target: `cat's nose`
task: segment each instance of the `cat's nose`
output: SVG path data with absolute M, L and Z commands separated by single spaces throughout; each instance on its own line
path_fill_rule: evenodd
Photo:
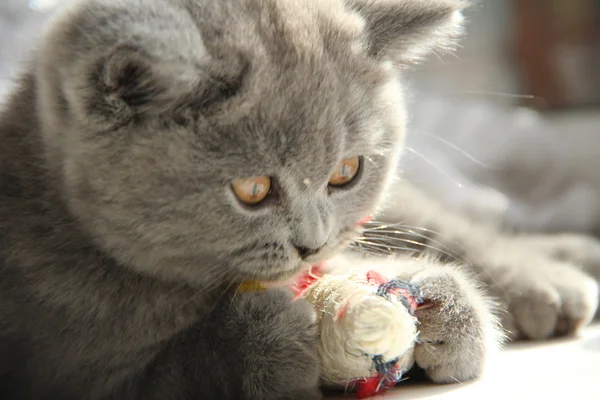
M 296 247 L 297 250 L 299 255 L 302 259 L 305 259 L 312 255 L 316 254 L 320 249 L 320 247 L 315 249 L 303 247 Z

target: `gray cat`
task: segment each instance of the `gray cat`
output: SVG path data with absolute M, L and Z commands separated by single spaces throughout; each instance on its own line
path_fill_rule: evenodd
M 362 233 L 356 222 L 373 213 L 391 181 L 404 136 L 401 75 L 403 66 L 433 50 L 450 47 L 460 30 L 460 11 L 466 3 L 456 0 L 82 0 L 56 16 L 0 117 L 0 397 L 4 399 L 311 399 L 320 397 L 315 318 L 311 306 L 276 288 L 263 293 L 236 293 L 236 284 L 246 279 L 286 280 L 310 265 L 329 259 L 333 268 L 379 267 L 420 285 L 433 307 L 419 311 L 421 344 L 416 349 L 416 362 L 436 383 L 477 378 L 499 339 L 492 304 L 465 271 L 428 258 L 364 260 L 338 254 Z M 522 252 L 502 247 L 511 240 L 452 215 L 405 186 L 382 215 L 432 227 L 424 242 L 460 243 L 462 262 L 471 261 L 484 282 L 494 282 L 493 295 L 500 293 L 518 332 L 537 337 L 572 331 L 590 319 L 598 300 L 596 283 L 578 270 L 540 255 L 530 271 Z M 367 229 L 364 241 L 383 231 L 379 228 Z M 573 252 L 578 258 L 590 252 L 577 247 Z M 407 240 L 392 233 L 387 240 Z M 539 273 L 547 265 L 554 273 Z

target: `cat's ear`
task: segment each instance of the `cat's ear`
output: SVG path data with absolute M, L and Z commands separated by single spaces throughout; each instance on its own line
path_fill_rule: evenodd
M 161 83 L 150 56 L 140 49 L 129 45 L 119 45 L 111 51 L 109 55 L 101 61 L 97 81 L 100 91 L 108 100 L 121 102 L 132 108 L 140 108 L 158 100 L 165 90 Z
M 369 52 L 372 57 L 391 59 L 398 63 L 405 64 L 416 61 L 434 50 L 448 50 L 453 48 L 462 33 L 463 19 L 462 10 L 469 5 L 469 0 L 346 0 L 348 6 L 364 18 L 369 42 Z
M 236 57 L 231 56 L 226 60 L 192 61 L 181 58 L 173 60 L 163 57 L 155 57 L 143 49 L 132 45 L 124 44 L 116 47 L 102 60 L 95 77 L 97 91 L 103 96 L 106 105 L 115 113 L 134 112 L 138 114 L 145 112 L 156 113 L 181 106 L 186 106 L 206 110 L 211 105 L 216 104 L 237 94 L 250 65 L 242 56 Z

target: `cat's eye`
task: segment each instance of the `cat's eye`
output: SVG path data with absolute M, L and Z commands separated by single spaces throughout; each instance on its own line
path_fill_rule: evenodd
M 330 176 L 329 185 L 334 186 L 340 187 L 345 185 L 353 181 L 356 177 L 359 171 L 360 167 L 360 157 L 353 157 L 346 159 L 342 160 L 342 162 L 338 164 L 334 173 Z
M 271 191 L 271 179 L 267 176 L 258 176 L 249 178 L 237 179 L 232 182 L 232 189 L 239 200 L 245 204 L 250 205 L 256 205 L 264 201 Z

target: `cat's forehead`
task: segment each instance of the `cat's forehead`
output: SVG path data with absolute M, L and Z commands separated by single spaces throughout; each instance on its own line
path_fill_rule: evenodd
M 206 22 L 210 22 L 205 17 L 209 16 L 211 21 L 218 22 L 223 32 L 236 30 L 238 27 L 255 29 L 244 32 L 248 36 L 255 34 L 267 35 L 274 34 L 274 38 L 291 39 L 296 43 L 313 41 L 325 32 L 336 31 L 338 35 L 355 36 L 360 34 L 365 28 L 364 19 L 346 6 L 346 1 L 340 0 L 317 1 L 311 0 L 224 0 L 220 2 L 208 2 L 202 10 L 202 19 Z M 221 25 L 220 22 L 230 22 L 226 25 Z
M 276 74 L 296 65 L 303 64 L 316 69 L 329 63 L 339 63 L 348 66 L 352 58 L 366 60 L 365 31 L 365 20 L 355 12 L 347 9 L 341 0 L 316 1 L 312 0 L 230 0 L 220 3 L 211 1 L 212 9 L 194 12 L 198 20 L 198 27 L 211 54 L 227 57 L 228 52 L 247 57 L 250 62 L 273 66 L 272 74 Z
M 385 136 L 390 134 L 380 118 L 381 100 L 394 85 L 373 89 L 371 95 L 364 87 L 347 82 L 343 83 L 334 76 L 323 79 L 306 75 L 299 79 L 291 79 L 284 84 L 279 82 L 254 93 L 241 95 L 226 111 L 213 119 L 214 125 L 202 130 L 202 140 L 208 140 L 216 151 L 212 154 L 216 163 L 232 166 L 232 160 L 238 160 L 244 167 L 243 173 L 254 175 L 269 173 L 277 174 L 284 171 L 295 171 L 304 177 L 312 179 L 327 176 L 332 168 L 343 158 L 362 155 L 367 156 L 380 153 L 392 141 Z
M 363 122 L 369 119 L 371 100 L 378 96 L 393 75 L 387 67 L 369 58 L 364 50 L 363 36 L 364 24 L 362 18 L 344 8 L 342 1 L 274 0 L 236 0 L 222 3 L 223 7 L 213 11 L 221 14 L 211 18 L 201 30 L 209 52 L 221 52 L 225 58 L 235 54 L 245 58 L 248 64 L 238 98 L 231 101 L 219 123 L 218 136 L 230 144 L 235 143 L 235 153 L 245 152 L 251 158 L 253 154 L 264 162 L 265 148 L 272 157 L 288 161 L 296 157 L 308 163 L 338 158 L 373 143 L 374 136 L 366 137 Z M 221 24 L 217 21 L 226 15 L 229 22 Z M 378 130 L 373 126 L 369 133 Z M 231 9 L 232 3 L 238 6 Z

